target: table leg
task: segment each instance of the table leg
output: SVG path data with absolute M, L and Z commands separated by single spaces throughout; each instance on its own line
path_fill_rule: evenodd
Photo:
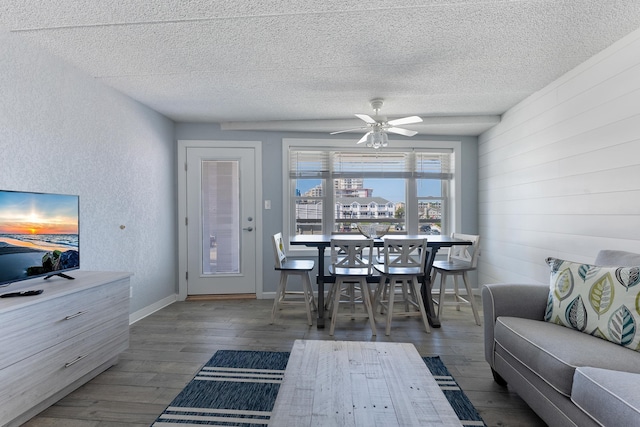
M 421 291 L 428 322 L 434 328 L 440 328 L 441 324 L 439 319 L 436 315 L 431 292 L 431 269 L 439 248 L 433 247 L 429 252 L 426 262 L 424 279 L 422 283 Z
M 325 246 L 318 246 L 318 273 L 317 277 L 318 293 L 318 302 L 317 306 L 318 312 L 317 325 L 317 329 L 324 329 L 325 324 L 324 313 L 325 309 L 324 296 L 324 258 Z

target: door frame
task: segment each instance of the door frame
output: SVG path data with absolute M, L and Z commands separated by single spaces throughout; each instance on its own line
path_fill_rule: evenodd
M 263 295 L 263 240 L 262 191 L 262 141 L 194 140 L 177 140 L 177 211 L 178 247 L 178 300 L 183 301 L 188 297 L 187 276 L 187 251 L 188 241 L 186 221 L 187 213 L 186 185 L 187 181 L 186 165 L 188 148 L 211 148 L 215 149 L 236 148 L 254 148 L 255 160 L 255 204 L 256 208 L 255 217 L 256 240 L 255 257 L 256 279 L 256 299 L 262 299 Z

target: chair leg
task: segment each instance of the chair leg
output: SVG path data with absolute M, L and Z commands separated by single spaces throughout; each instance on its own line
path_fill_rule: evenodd
M 333 292 L 332 311 L 329 334 L 330 336 L 334 335 L 336 321 L 339 314 L 340 301 L 343 296 L 343 286 L 346 293 L 346 301 L 343 299 L 343 304 L 349 305 L 349 310 L 354 317 L 361 317 L 363 314 L 355 314 L 355 296 L 356 284 L 352 282 L 345 282 L 343 277 L 338 277 L 334 286 L 335 288 Z M 376 330 L 371 293 L 371 289 L 364 278 L 357 288 L 360 290 L 362 301 L 366 309 L 366 315 L 369 319 L 370 325 L 372 330 L 372 334 L 375 336 L 377 332 Z M 342 315 L 349 317 L 348 312 Z
M 456 311 L 460 311 L 460 306 L 461 298 L 459 290 L 458 281 L 458 274 L 453 274 L 454 286 L 454 299 L 457 304 L 456 305 Z
M 409 312 L 410 308 L 409 307 L 409 298 L 408 285 L 408 281 L 406 280 L 402 280 L 401 283 L 401 288 L 404 301 L 405 311 L 405 312 Z
M 396 280 L 392 277 L 390 277 L 388 287 L 387 307 L 385 335 L 389 336 L 390 334 L 391 325 L 393 313 L 395 296 L 395 292 Z
M 335 325 L 336 319 L 338 315 L 338 311 L 341 294 L 342 283 L 342 279 L 338 278 L 334 284 L 335 289 L 334 290 L 334 295 L 332 315 L 331 319 L 329 335 L 332 336 L 334 335 Z
M 365 306 L 367 311 L 372 332 L 372 335 L 376 336 L 377 334 L 375 323 L 375 319 L 373 314 L 373 310 L 371 300 L 371 295 L 369 286 L 365 278 L 361 285 L 361 291 Z
M 311 279 L 309 274 L 307 271 L 304 275 L 303 280 L 303 286 L 305 282 L 307 285 L 308 294 L 310 299 L 311 307 L 312 311 L 317 311 L 317 308 L 316 299 L 314 295 L 313 287 L 311 283 Z
M 308 325 L 312 327 L 313 323 L 311 309 L 311 304 L 313 301 L 313 296 L 310 282 L 308 273 L 305 272 L 302 276 L 303 295 L 307 314 L 308 321 Z
M 325 309 L 327 313 L 331 313 L 332 311 L 333 306 L 333 302 L 336 286 L 336 282 L 329 284 L 329 288 L 327 294 L 325 298 Z
M 466 270 L 463 274 L 463 281 L 465 285 L 467 291 L 467 295 L 474 315 L 476 323 L 479 327 L 481 324 L 481 322 L 479 314 L 475 303 L 475 299 L 472 293 L 471 287 L 468 280 L 467 274 Z
M 426 312 L 421 294 L 420 285 L 417 279 L 413 278 L 411 281 L 411 285 L 413 286 L 413 292 L 416 297 L 423 322 L 426 333 L 430 333 L 431 331 L 426 314 Z
M 438 304 L 437 317 L 439 320 L 441 317 L 441 313 L 444 302 L 444 299 L 446 287 L 446 277 L 447 275 L 443 272 L 441 270 L 440 275 L 440 291 L 438 300 Z
M 386 282 L 386 276 L 382 275 L 380 277 L 380 281 L 376 287 L 373 300 L 373 311 L 377 311 L 378 306 L 380 306 L 380 313 L 383 314 L 382 300 L 384 293 L 384 289 Z
M 386 300 L 388 305 L 388 301 L 389 287 L 392 281 L 392 277 L 388 276 L 385 276 L 385 282 L 383 286 L 382 287 L 380 297 L 380 314 L 384 314 L 385 312 L 385 307 L 384 303 Z
M 355 314 L 355 283 L 350 283 L 348 287 L 348 295 L 350 303 L 350 309 L 352 314 Z M 354 319 L 353 317 L 352 320 Z
M 275 296 L 274 303 L 272 309 L 271 320 L 271 324 L 274 323 L 279 309 L 280 301 L 284 298 L 284 294 L 286 285 L 287 277 L 286 273 L 282 272 L 280 274 L 280 280 L 278 288 Z

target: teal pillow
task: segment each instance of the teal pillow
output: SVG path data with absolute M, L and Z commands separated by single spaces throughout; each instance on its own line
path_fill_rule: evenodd
M 549 257 L 546 261 L 551 268 L 550 289 L 545 315 L 545 320 L 589 334 L 640 352 L 640 267 L 604 267 L 578 263 Z

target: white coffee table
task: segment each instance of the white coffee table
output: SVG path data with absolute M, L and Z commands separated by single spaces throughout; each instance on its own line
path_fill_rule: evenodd
M 284 427 L 321 426 L 368 426 L 453 426 L 460 427 L 461 423 L 413 344 L 399 343 L 296 340 L 293 347 L 271 417 L 270 426 Z

